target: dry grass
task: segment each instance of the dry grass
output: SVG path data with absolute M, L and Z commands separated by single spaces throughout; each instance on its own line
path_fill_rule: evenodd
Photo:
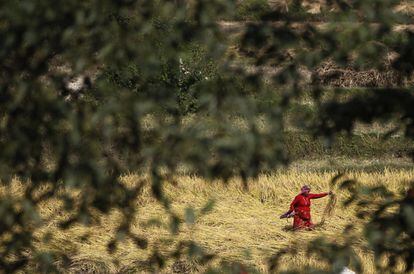
M 337 66 L 332 62 L 326 62 L 315 71 L 315 81 L 324 86 L 348 88 L 359 87 L 400 87 L 404 84 L 410 84 L 407 79 L 405 82 L 401 74 L 396 71 L 391 69 L 389 65 L 385 71 L 380 71 L 376 69 L 361 70 L 357 70 L 351 67 L 343 68 Z
M 52 221 L 39 229 L 35 234 L 38 239 L 42 239 L 50 231 L 54 237 L 47 243 L 39 241 L 35 244 L 41 249 L 58 251 L 67 254 L 72 259 L 64 271 L 74 273 L 129 273 L 152 272 L 151 267 L 147 263 L 152 250 L 156 249 L 161 253 L 172 251 L 179 240 L 194 240 L 210 251 L 220 256 L 211 263 L 216 265 L 222 260 L 235 260 L 254 267 L 263 272 L 267 272 L 267 260 L 269 256 L 297 241 L 306 241 L 322 236 L 339 241 L 342 239 L 341 232 L 349 222 L 357 223 L 360 228 L 362 224 L 354 218 L 352 209 L 345 209 L 340 206 L 345 197 L 345 193 L 337 193 L 338 203 L 334 216 L 314 231 L 295 232 L 289 231 L 291 221 L 279 220 L 278 216 L 287 210 L 291 200 L 303 184 L 310 184 L 315 192 L 327 191 L 334 173 L 307 172 L 293 168 L 287 171 L 275 173 L 271 175 L 261 175 L 257 180 L 251 181 L 249 191 L 244 190 L 239 180 L 233 180 L 226 186 L 217 182 L 208 182 L 198 177 L 184 176 L 179 177 L 177 187 L 166 183 L 165 188 L 173 203 L 173 211 L 182 216 L 187 206 L 199 209 L 210 199 L 214 199 L 216 204 L 213 210 L 196 221 L 194 225 L 182 225 L 177 237 L 171 235 L 168 228 L 169 218 L 164 209 L 151 198 L 149 188 L 145 189 L 136 204 L 139 210 L 132 228 L 133 232 L 150 240 L 147 250 L 140 249 L 129 240 L 123 241 L 113 255 L 107 252 L 107 243 L 111 240 L 121 215 L 115 211 L 108 216 L 98 216 L 99 224 L 89 227 L 77 225 L 63 232 L 57 229 L 57 221 L 66 217 L 62 213 L 60 202 L 52 201 L 43 204 L 39 209 L 42 216 L 53 216 Z M 394 171 L 386 170 L 380 173 L 350 173 L 347 177 L 356 178 L 366 185 L 373 185 L 379 182 L 385 183 L 392 191 L 399 192 L 405 188 L 407 182 L 414 179 L 414 170 L 404 171 Z M 204 269 L 196 263 L 185 261 L 167 263 L 166 272 L 197 272 Z M 296 257 L 283 259 L 285 268 L 317 265 L 318 261 L 314 258 L 306 259 Z M 327 199 L 315 200 L 312 207 L 314 222 L 320 222 Z M 365 273 L 375 273 L 371 255 L 360 251 L 359 255 L 363 258 Z M 142 176 L 131 174 L 122 178 L 127 185 L 133 186 Z M 24 188 L 20 182 L 14 181 L 11 195 L 19 196 Z M 355 248 L 360 248 L 363 244 L 362 239 Z M 82 238 L 86 235 L 90 237 L 86 240 Z
M 327 5 L 327 1 L 325 0 L 315 0 L 311 1 L 301 1 L 302 7 L 308 12 L 313 14 L 317 14 L 321 12 Z M 399 3 L 396 8 L 396 11 L 411 15 L 414 14 L 414 5 L 411 0 L 400 0 Z M 288 7 L 292 2 L 292 0 L 268 0 L 269 3 L 272 8 L 284 11 L 289 11 Z

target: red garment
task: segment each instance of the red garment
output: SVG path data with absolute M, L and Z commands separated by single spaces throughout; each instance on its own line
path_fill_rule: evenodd
M 289 213 L 293 211 L 295 212 L 294 219 L 293 228 L 295 229 L 308 228 L 312 228 L 313 224 L 311 220 L 310 208 L 311 204 L 311 199 L 315 199 L 324 197 L 328 195 L 328 193 L 314 194 L 310 194 L 310 193 L 306 195 L 302 194 L 297 195 L 291 203 Z

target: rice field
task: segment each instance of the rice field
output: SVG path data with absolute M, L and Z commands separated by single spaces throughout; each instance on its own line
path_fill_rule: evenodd
M 358 233 L 363 223 L 354 217 L 354 209 L 340 206 L 348 194 L 336 191 L 338 202 L 333 216 L 321 226 L 312 231 L 294 232 L 290 230 L 292 220 L 280 220 L 279 216 L 287 210 L 291 201 L 303 184 L 310 184 L 314 193 L 328 191 L 333 172 L 306 171 L 295 167 L 271 174 L 264 174 L 249 182 L 249 190 L 245 189 L 240 180 L 234 179 L 225 185 L 220 182 L 210 182 L 195 176 L 178 176 L 176 185 L 165 182 L 165 190 L 172 203 L 172 211 L 185 220 L 185 210 L 193 206 L 196 214 L 194 222 L 184 223 L 179 227 L 178 235 L 172 235 L 169 229 L 170 218 L 161 205 L 152 198 L 149 186 L 146 186 L 136 202 L 138 210 L 131 229 L 136 235 L 148 239 L 148 245 L 146 249 L 139 248 L 130 240 L 121 241 L 113 253 L 108 252 L 107 243 L 112 239 L 121 217 L 120 213 L 114 210 L 107 216 L 96 214 L 96 224 L 89 226 L 75 225 L 63 232 L 57 228 L 58 221 L 66 217 L 62 210 L 63 203 L 53 199 L 39 206 L 39 211 L 44 219 L 52 217 L 35 231 L 36 247 L 42 250 L 51 250 L 66 254 L 70 260 L 64 267 L 64 273 L 137 273 L 158 271 L 148 266 L 148 262 L 155 249 L 160 254 L 167 254 L 174 251 L 179 241 L 195 241 L 208 252 L 218 255 L 208 264 L 203 266 L 195 261 L 184 257 L 179 260 L 169 260 L 159 273 L 197 273 L 226 261 L 236 261 L 253 268 L 259 272 L 268 273 L 268 257 L 295 243 L 304 243 L 317 237 L 323 236 L 330 240 L 341 241 L 343 237 L 342 231 L 348 223 L 356 224 Z M 378 172 L 350 172 L 345 177 L 358 179 L 364 185 L 375 185 L 383 182 L 392 192 L 401 193 L 414 178 L 414 170 L 385 170 Z M 284 270 L 318 265 L 319 261 L 315 258 L 304 258 L 299 255 L 282 258 Z M 364 273 L 375 273 L 372 254 L 363 251 L 364 242 L 361 238 L 354 246 L 363 261 Z M 314 223 L 320 222 L 327 198 L 315 200 L 312 205 L 312 216 Z M 18 198 L 23 193 L 24 185 L 15 179 L 8 193 Z M 126 185 L 133 187 L 139 180 L 146 179 L 143 175 L 129 174 L 122 178 Z M 215 201 L 213 209 L 200 217 L 198 213 L 203 206 L 211 200 Z M 27 271 L 34 272 L 35 266 L 31 265 L 32 269 Z M 2 187 L 0 191 L 5 194 L 6 189 Z M 56 265 L 62 265 L 62 262 L 56 261 Z

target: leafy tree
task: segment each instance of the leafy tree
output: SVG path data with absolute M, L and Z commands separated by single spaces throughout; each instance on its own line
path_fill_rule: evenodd
M 291 101 L 310 89 L 318 106 L 318 119 L 311 126 L 314 134 L 333 138 L 340 131 L 352 132 L 356 121 L 370 123 L 377 119 L 396 119 L 408 138 L 414 138 L 413 98 L 410 86 L 369 88 L 368 96 L 356 94 L 346 101 L 320 100 L 326 88 L 316 82 L 304 85 L 300 80 L 303 66 L 313 72 L 327 60 L 341 66 L 351 63 L 357 70 L 367 66 L 381 70 L 388 53 L 396 53 L 390 67 L 406 78 L 412 74 L 414 34 L 408 29 L 395 32 L 393 27 L 407 19 L 394 11 L 398 0 L 327 1 L 337 11 L 327 25 L 319 27 L 305 22 L 298 30 L 297 23 L 269 12 L 265 17 L 274 21 L 285 20 L 282 24 L 260 21 L 247 24 L 243 33 L 241 48 L 258 53 L 255 60 L 258 66 L 276 62 L 280 69 L 271 80 L 274 90 L 267 88 L 261 73 L 249 73 L 233 65 L 232 58 L 226 54 L 227 36 L 221 31 L 218 20 L 235 9 L 235 1 L 209 0 L 193 1 L 187 5 L 162 0 L 122 1 L 101 0 L 75 1 L 0 1 L 0 177 L 2 184 L 7 190 L 0 199 L 0 267 L 7 272 L 15 271 L 34 261 L 42 270 L 53 271 L 53 260 L 64 259 L 65 255 L 35 249 L 36 232 L 45 222 L 38 213 L 41 203 L 51 198 L 62 200 L 68 217 L 60 225 L 63 230 L 75 223 L 90 224 L 94 222 L 93 211 L 105 214 L 114 208 L 120 209 L 124 217 L 112 242 L 108 243 L 109 250 L 116 248 L 117 240 L 125 235 L 135 241 L 139 247 L 146 248 L 146 241 L 130 231 L 129 226 L 137 210 L 135 201 L 144 183 L 139 181 L 134 188 L 127 188 L 119 179 L 126 170 L 150 173 L 152 193 L 171 215 L 171 230 L 176 232 L 181 220 L 170 211 L 170 203 L 163 191 L 163 185 L 172 181 L 180 166 L 207 178 L 220 178 L 225 181 L 234 176 L 240 176 L 248 189 L 247 179 L 286 163 L 288 159 L 283 146 L 284 114 Z M 385 204 L 378 205 L 378 211 L 363 217 L 370 219 L 365 235 L 378 258 L 385 252 L 393 258 L 402 257 L 406 262 L 407 272 L 413 269 L 413 203 L 411 194 L 402 200 L 394 197 Z M 67 87 L 67 79 L 93 71 L 81 95 L 68 100 L 66 95 L 74 92 Z M 345 255 L 326 257 L 334 272 L 352 257 L 351 243 L 342 246 Z M 11 181 L 16 177 L 27 185 L 23 197 L 12 196 Z M 207 261 L 211 256 L 200 251 L 196 243 L 183 242 L 179 247 L 191 254 L 196 251 Z M 319 251 L 310 245 L 310 249 L 321 254 L 338 251 L 338 246 L 321 240 L 320 245 L 331 247 Z M 389 216 L 382 216 L 383 209 L 392 204 L 399 205 L 399 211 Z M 364 202 L 360 195 L 361 188 L 350 188 L 355 201 Z M 155 252 L 152 262 L 162 266 L 162 258 Z M 77 201 L 70 195 L 70 191 L 79 191 L 81 195 Z M 265 129 L 257 125 L 258 118 L 265 122 Z M 189 112 L 196 118 L 183 122 Z M 149 118 L 152 124 L 149 128 L 143 125 Z M 381 237 L 391 231 L 394 238 Z

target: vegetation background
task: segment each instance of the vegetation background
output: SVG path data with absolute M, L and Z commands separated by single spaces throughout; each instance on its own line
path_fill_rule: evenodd
M 137 273 L 142 272 L 230 272 L 338 273 L 346 266 L 360 273 L 413 272 L 414 202 L 412 170 L 414 123 L 412 83 L 414 66 L 412 20 L 414 5 L 409 1 L 383 0 L 290 1 L 232 0 L 169 1 L 100 0 L 53 2 L 52 1 L 0 1 L 0 222 L 0 269 L 5 272 Z M 301 184 L 310 183 L 316 191 L 337 190 L 339 203 L 334 215 L 312 232 L 291 232 L 288 224 L 276 219 L 286 208 Z M 314 203 L 316 222 L 322 215 L 323 203 Z

